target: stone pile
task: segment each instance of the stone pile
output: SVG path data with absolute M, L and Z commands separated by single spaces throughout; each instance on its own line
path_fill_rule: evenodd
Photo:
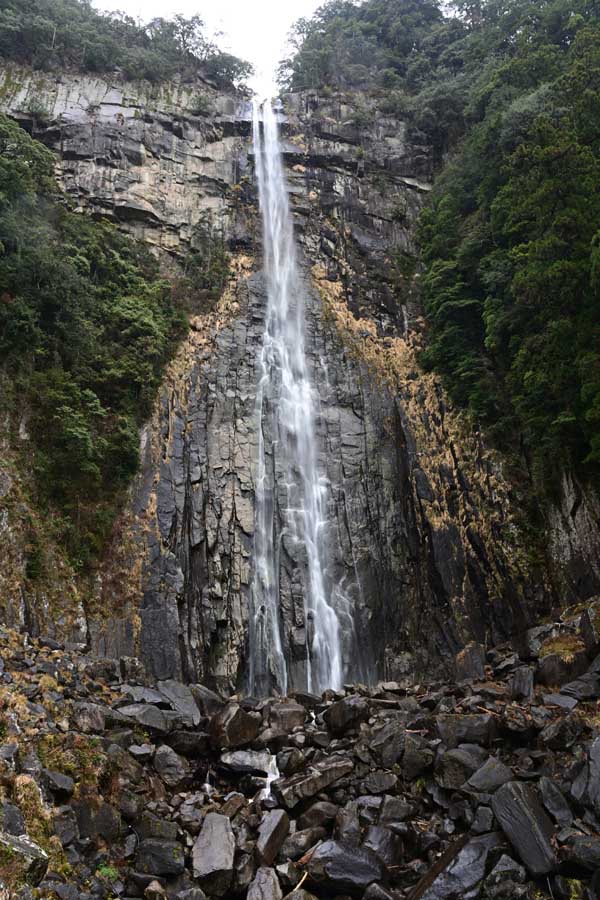
M 93 660 L 74 648 L 3 631 L 0 685 L 0 897 L 90 900 L 97 898 L 299 900 L 361 898 L 368 900 L 494 900 L 549 897 L 558 900 L 600 897 L 600 649 L 596 626 L 599 600 L 558 622 L 529 630 L 517 643 L 491 649 L 469 644 L 456 659 L 456 680 L 425 685 L 408 678 L 371 687 L 356 685 L 318 697 L 299 691 L 286 698 L 224 698 L 205 687 L 168 680 L 151 683 L 136 659 Z

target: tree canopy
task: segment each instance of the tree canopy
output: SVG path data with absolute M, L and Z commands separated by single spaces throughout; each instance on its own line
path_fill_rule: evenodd
M 97 12 L 88 0 L 0 0 L 0 57 L 43 70 L 75 69 L 92 72 L 103 72 L 120 69 L 126 78 L 159 81 L 168 79 L 179 73 L 185 75 L 201 74 L 223 84 L 240 85 L 253 72 L 250 64 L 220 50 L 207 36 L 202 19 L 197 15 L 187 18 L 179 14 L 171 18 L 156 18 L 144 26 L 122 13 L 109 14 Z
M 282 67 L 284 86 L 295 89 L 336 85 L 342 89 L 361 88 L 377 96 L 380 109 L 393 111 L 408 121 L 413 139 L 432 146 L 438 174 L 421 225 L 424 298 L 429 340 L 422 362 L 441 373 L 453 399 L 467 407 L 504 449 L 520 448 L 539 487 L 551 491 L 564 467 L 571 467 L 587 478 L 597 479 L 600 466 L 600 27 L 597 3 L 585 0 L 457 0 L 450 14 L 431 0 L 331 0 L 310 20 L 301 20 L 294 31 L 295 53 Z

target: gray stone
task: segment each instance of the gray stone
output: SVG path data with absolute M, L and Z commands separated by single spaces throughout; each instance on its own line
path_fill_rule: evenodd
M 154 768 L 163 781 L 170 787 L 175 788 L 185 780 L 189 774 L 189 764 L 184 758 L 180 756 L 170 747 L 166 745 L 162 745 L 156 751 L 154 758 Z
M 243 747 L 256 739 L 260 730 L 260 718 L 252 716 L 246 712 L 236 703 L 230 703 L 211 719 L 209 730 L 213 744 L 218 749 Z
M 120 713 L 144 728 L 147 728 L 160 734 L 166 734 L 172 729 L 169 720 L 164 711 L 153 705 L 139 703 L 128 705 L 120 708 Z
M 300 801 L 309 799 L 322 791 L 352 771 L 354 767 L 352 761 L 346 758 L 338 757 L 331 757 L 288 779 L 281 779 L 273 783 L 272 790 L 281 803 L 288 809 L 293 809 Z
M 466 681 L 477 681 L 485 679 L 485 651 L 483 646 L 476 642 L 470 642 L 456 655 L 455 662 L 455 676 L 457 682 Z
M 332 894 L 341 893 L 348 894 L 353 897 L 361 897 L 370 884 L 384 880 L 386 868 L 376 854 L 370 849 L 357 847 L 342 841 L 328 841 L 318 846 L 308 862 L 308 871 L 312 880 L 318 885 L 320 889 Z
M 256 848 L 257 855 L 261 865 L 268 867 L 272 865 L 289 832 L 290 822 L 287 813 L 282 810 L 273 810 L 265 813 L 259 827 Z
M 328 729 L 333 735 L 340 735 L 349 729 L 356 728 L 358 724 L 366 720 L 369 715 L 369 709 L 367 701 L 364 698 L 357 695 L 353 695 L 331 704 L 324 712 L 323 717 Z
M 157 683 L 158 691 L 182 717 L 184 723 L 195 727 L 198 726 L 201 720 L 201 714 L 190 687 L 180 682 L 171 679 L 163 681 Z
M 472 789 L 479 792 L 490 794 L 509 781 L 513 778 L 513 774 L 510 768 L 494 757 L 490 757 L 468 780 L 468 786 Z
M 532 786 L 514 781 L 502 786 L 494 795 L 492 805 L 494 813 L 502 829 L 530 873 L 536 877 L 550 873 L 556 869 L 557 861 L 552 841 L 555 830 L 551 821 L 542 806 L 538 794 Z
M 247 900 L 282 900 L 283 895 L 276 872 L 271 868 L 260 867 L 258 870 L 254 879 L 249 888 L 247 896 Z
M 45 851 L 25 835 L 18 836 L 10 835 L 4 832 L 0 832 L 0 852 L 4 858 L 10 858 L 10 865 L 11 879 L 14 884 L 28 884 L 34 886 L 38 885 L 43 879 L 48 867 L 48 856 Z
M 136 870 L 143 874 L 165 876 L 174 876 L 182 874 L 185 869 L 185 864 L 183 847 L 179 843 L 160 839 L 148 838 L 140 842 L 136 855 Z
M 200 832 L 194 844 L 192 852 L 193 875 L 200 883 L 202 889 L 212 896 L 221 897 L 225 896 L 231 887 L 233 877 L 235 850 L 236 844 L 230 821 L 226 816 L 211 812 L 205 818 Z
M 470 743 L 488 747 L 494 732 L 494 724 L 492 716 L 488 714 L 444 714 L 436 716 L 435 722 L 439 735 L 446 746 L 451 749 L 456 747 L 460 744 Z
M 502 846 L 501 834 L 492 833 L 473 838 L 465 843 L 454 855 L 450 854 L 450 859 L 430 885 L 423 893 L 417 895 L 422 900 L 453 900 L 458 897 L 462 900 L 473 900 L 480 896 L 480 886 L 486 874 L 487 865 L 490 854 Z M 443 856 L 440 863 L 444 861 Z

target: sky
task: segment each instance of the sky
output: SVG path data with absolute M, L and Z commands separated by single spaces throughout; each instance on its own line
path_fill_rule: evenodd
M 250 85 L 263 99 L 276 93 L 275 74 L 277 66 L 284 53 L 287 35 L 292 25 L 299 17 L 311 15 L 322 4 L 324 0 L 94 0 L 95 8 L 112 12 L 120 10 L 145 22 L 156 17 L 170 17 L 179 13 L 188 16 L 198 14 L 205 21 L 208 33 L 224 32 L 217 40 L 221 49 L 250 61 L 256 69 L 256 75 Z

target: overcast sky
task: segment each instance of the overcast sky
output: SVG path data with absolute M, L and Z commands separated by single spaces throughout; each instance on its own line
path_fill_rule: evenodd
M 112 11 L 121 10 L 136 18 L 147 21 L 155 17 L 169 17 L 179 13 L 189 16 L 197 14 L 203 18 L 210 32 L 220 31 L 224 33 L 218 42 L 221 48 L 252 62 L 258 72 L 252 85 L 263 98 L 274 93 L 274 77 L 278 62 L 282 57 L 288 32 L 293 22 L 300 17 L 310 15 L 322 4 L 324 0 L 94 0 L 94 4 L 98 9 Z

